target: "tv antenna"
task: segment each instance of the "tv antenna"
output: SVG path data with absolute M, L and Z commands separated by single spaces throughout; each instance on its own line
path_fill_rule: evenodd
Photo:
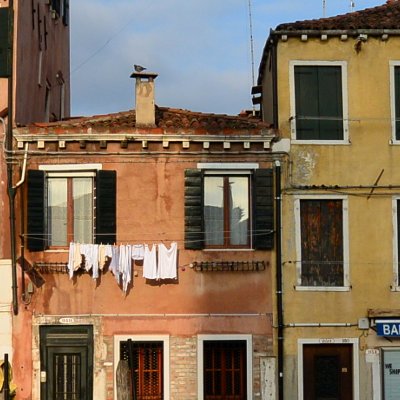
M 354 0 L 350 0 L 350 12 L 353 12 L 355 7 L 355 2 Z
M 252 82 L 252 87 L 256 86 L 255 85 L 255 77 L 254 56 L 254 45 L 253 34 L 252 13 L 252 7 L 251 0 L 248 0 L 248 14 L 249 20 L 250 40 L 250 44 L 251 62 Z M 252 109 L 253 113 L 253 117 L 255 114 L 255 106 L 253 103 Z
M 322 4 L 323 10 L 323 18 L 327 17 L 326 16 L 326 0 L 323 0 Z
M 255 83 L 255 79 L 254 64 L 254 47 L 253 34 L 252 15 L 252 9 L 251 0 L 248 0 L 249 21 L 250 37 L 250 47 L 251 57 L 252 77 L 252 84 L 254 87 Z

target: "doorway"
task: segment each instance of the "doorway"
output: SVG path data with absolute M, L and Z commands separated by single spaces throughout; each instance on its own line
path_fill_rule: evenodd
M 40 326 L 40 362 L 41 400 L 92 400 L 93 386 L 93 326 L 60 326 Z
M 303 398 L 309 400 L 353 400 L 353 344 L 303 344 L 303 389 L 304 391 Z

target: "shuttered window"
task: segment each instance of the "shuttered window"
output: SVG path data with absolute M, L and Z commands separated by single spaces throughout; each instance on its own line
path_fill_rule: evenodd
M 396 140 L 400 140 L 400 66 L 395 66 L 394 68 L 394 72 L 395 100 L 394 98 L 395 104 L 395 116 L 396 122 L 395 124 Z
M 204 248 L 245 248 L 251 246 L 256 249 L 271 249 L 273 245 L 274 218 L 273 213 L 273 187 L 272 182 L 273 178 L 272 169 L 258 169 L 250 173 L 235 174 L 235 170 L 222 173 L 215 172 L 211 173 L 198 169 L 185 170 L 185 248 L 198 250 Z
M 130 376 L 132 398 L 138 400 L 160 400 L 164 399 L 163 392 L 163 342 L 156 341 L 154 342 L 149 341 L 139 342 L 129 340 L 120 342 L 120 360 L 127 360 L 129 366 L 131 377 Z
M 300 220 L 301 250 L 301 284 L 304 286 L 315 286 L 332 287 L 344 285 L 344 267 L 343 234 L 343 204 L 342 200 L 336 199 L 316 199 L 314 200 L 304 199 L 300 201 Z
M 28 235 L 27 245 L 30 251 L 41 251 L 48 247 L 67 247 L 70 241 L 77 241 L 83 243 L 114 243 L 116 239 L 116 171 L 106 171 L 71 173 L 66 172 L 48 173 L 38 170 L 29 170 L 28 175 L 28 221 L 27 225 Z
M 234 340 L 232 341 L 204 341 L 203 349 L 204 353 L 203 360 L 204 360 L 203 373 L 204 386 L 203 391 L 205 400 L 247 400 L 246 371 L 246 341 L 240 340 Z
M 9 27 L 10 15 L 10 11 L 9 7 L 0 8 L 0 78 L 7 78 L 11 75 L 10 66 L 10 31 Z
M 344 136 L 343 113 L 342 72 L 342 67 L 338 66 L 294 65 L 295 97 L 295 111 L 296 139 L 301 140 L 343 140 Z

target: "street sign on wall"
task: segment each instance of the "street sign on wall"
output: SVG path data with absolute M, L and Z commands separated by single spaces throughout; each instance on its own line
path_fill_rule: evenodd
M 375 322 L 377 330 L 377 335 L 379 336 L 392 337 L 400 337 L 400 319 L 395 319 L 397 320 L 376 320 Z

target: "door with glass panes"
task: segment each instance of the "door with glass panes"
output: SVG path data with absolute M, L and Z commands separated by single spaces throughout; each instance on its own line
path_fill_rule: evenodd
M 40 326 L 40 356 L 41 370 L 40 374 L 41 384 L 41 400 L 93 400 L 93 330 L 92 326 Z

